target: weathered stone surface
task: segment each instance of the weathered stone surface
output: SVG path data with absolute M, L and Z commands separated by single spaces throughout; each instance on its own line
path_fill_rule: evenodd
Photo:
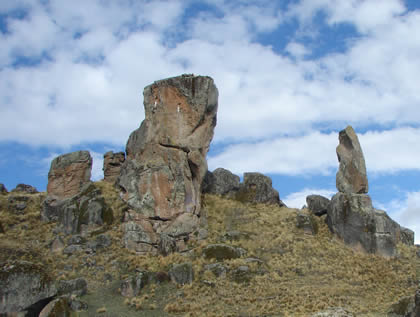
M 125 297 L 132 297 L 136 296 L 140 294 L 140 292 L 148 282 L 148 277 L 146 272 L 140 272 L 132 276 L 127 278 L 121 282 L 120 291 L 121 289 L 121 295 Z
M 7 189 L 3 183 L 0 183 L 0 194 L 6 194 L 8 193 Z
M 418 288 L 414 296 L 408 296 L 401 298 L 393 304 L 390 307 L 387 312 L 387 317 L 420 317 L 420 291 Z
M 48 182 L 47 191 L 48 195 L 52 195 L 56 196 L 60 199 L 69 198 L 79 193 L 83 186 L 90 181 L 92 164 L 92 159 L 88 151 L 78 151 L 58 156 L 52 161 L 48 177 Z
M 160 233 L 172 232 L 170 226 L 179 226 L 179 222 L 173 221 L 186 213 L 199 216 L 201 206 L 201 185 L 207 169 L 206 158 L 216 121 L 218 91 L 211 78 L 207 77 L 188 75 L 181 76 L 158 81 L 144 89 L 144 96 L 145 118 L 140 127 L 130 135 L 126 148 L 127 159 L 121 168 L 120 176 L 117 182 L 122 191 L 122 197 L 139 217 L 132 217 L 127 224 L 123 225 L 125 233 L 124 239 L 126 247 L 136 250 L 152 251 L 158 249 Z M 185 232 L 188 236 L 193 232 Z M 157 224 L 158 220 L 164 224 Z M 151 226 L 153 231 L 148 231 Z
M 319 195 L 310 195 L 306 197 L 307 208 L 311 211 L 311 212 L 317 216 L 321 216 L 327 213 L 328 207 L 331 201 L 327 198 Z
M 56 236 L 51 243 L 51 244 L 50 248 L 51 252 L 56 253 L 62 252 L 64 250 L 65 246 L 64 242 L 61 236 Z
M 19 184 L 11 191 L 14 192 L 19 192 L 32 194 L 34 193 L 38 193 L 38 192 L 36 188 L 30 185 L 24 184 Z
M 330 230 L 344 240 L 344 242 L 354 247 L 365 251 L 369 253 L 376 253 L 385 256 L 392 256 L 396 255 L 396 246 L 398 242 L 404 242 L 406 239 L 401 232 L 401 227 L 384 212 L 373 208 L 371 199 L 368 195 L 362 194 L 353 194 L 337 193 L 332 199 L 328 211 L 328 215 L 327 219 Z
M 400 231 L 401 237 L 400 235 L 402 244 L 410 245 L 414 245 L 414 232 L 411 230 L 407 228 L 400 226 L 401 232 Z
M 213 244 L 206 246 L 203 250 L 203 255 L 207 258 L 214 258 L 219 261 L 230 259 L 240 258 L 242 256 L 246 253 L 245 250 L 228 245 L 224 244 Z
M 203 193 L 215 194 L 225 196 L 225 195 L 229 196 L 233 196 L 239 189 L 240 183 L 240 177 L 223 168 L 218 168 L 212 172 L 208 171 L 205 176 L 203 183 Z
M 76 278 L 78 279 L 68 280 L 63 280 L 59 281 L 58 288 L 58 294 L 63 295 L 73 295 L 82 296 L 86 294 L 87 292 L 87 281 L 83 278 Z
M 250 281 L 251 277 L 251 272 L 249 266 L 243 265 L 240 266 L 232 271 L 232 280 L 236 282 L 237 283 L 247 283 Z
M 303 212 L 298 212 L 296 218 L 296 227 L 303 230 L 305 234 L 311 234 L 313 235 L 318 233 L 318 225 L 315 219 L 314 218 L 313 220 L 314 216 Z
M 326 310 L 312 315 L 311 317 L 354 317 L 354 315 L 348 311 L 340 307 L 336 307 L 334 308 L 329 308 Z
M 43 267 L 39 265 L 24 261 L 13 261 L 15 262 L 2 263 L 0 266 L 0 314 L 23 311 L 28 307 L 40 301 L 56 295 L 57 291 L 54 282 Z
M 339 132 L 339 144 L 336 150 L 339 163 L 339 169 L 336 176 L 336 186 L 339 192 L 348 193 L 356 193 L 360 194 L 368 192 L 368 182 L 364 157 L 357 135 L 350 125 L 343 130 Z
M 183 263 L 181 264 L 177 264 L 173 265 L 171 269 L 169 271 L 169 275 L 170 277 L 172 282 L 176 283 L 181 285 L 190 284 L 193 282 L 194 278 L 194 271 L 191 263 Z
M 73 234 L 86 232 L 97 228 L 103 225 L 110 225 L 113 221 L 113 213 L 111 208 L 106 203 L 99 188 L 98 188 L 92 183 L 87 183 L 80 191 L 77 195 L 71 197 L 63 200 L 57 199 L 53 196 L 49 196 L 44 200 L 41 213 L 41 219 L 44 221 L 57 221 L 60 228 L 65 234 Z
M 272 182 L 271 178 L 260 173 L 244 173 L 244 181 L 240 185 L 240 189 L 236 195 L 236 199 L 243 202 L 258 203 L 272 204 L 282 206 L 286 205 L 280 200 L 278 191 L 272 187 Z
M 216 262 L 218 263 L 214 263 L 205 265 L 204 269 L 212 272 L 216 277 L 225 278 L 228 271 L 228 269 L 222 263 Z
M 40 312 L 39 317 L 70 317 L 72 314 L 68 301 L 66 298 L 61 297 L 53 300 L 44 307 L 44 309 Z
M 102 249 L 105 249 L 111 246 L 112 240 L 111 242 L 111 237 L 107 234 L 101 234 L 97 236 L 96 236 L 94 240 L 89 241 L 87 244 L 87 248 L 91 250 L 92 252 L 96 252 Z
M 104 181 L 110 182 L 111 183 L 115 183 L 117 180 L 120 174 L 121 167 L 125 160 L 125 153 L 123 152 L 119 152 L 115 153 L 111 151 L 110 151 L 104 154 L 103 172 L 104 170 Z

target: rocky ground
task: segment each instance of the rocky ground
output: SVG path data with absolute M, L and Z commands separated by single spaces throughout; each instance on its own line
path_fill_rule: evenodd
M 187 241 L 187 252 L 166 255 L 140 255 L 123 247 L 121 225 L 125 206 L 112 184 L 97 181 L 94 186 L 101 191 L 107 205 L 112 209 L 113 221 L 83 236 L 58 232 L 55 223 L 41 222 L 42 201 L 46 198 L 45 193 L 12 192 L 0 194 L 0 284 L 12 268 L 25 268 L 27 274 L 44 274 L 41 282 L 49 286 L 42 291 L 55 293 L 50 300 L 61 295 L 74 310 L 73 315 L 88 316 L 412 316 L 405 313 L 412 304 L 420 276 L 420 265 L 415 246 L 398 245 L 397 256 L 389 258 L 355 251 L 331 234 L 325 221 L 326 214 L 319 217 L 310 214 L 308 210 L 297 210 L 278 205 L 258 204 L 225 199 L 215 195 L 204 195 L 201 213 L 207 223 L 207 238 L 200 241 Z M 336 308 L 334 315 L 314 315 L 329 308 Z M 26 288 L 20 284 L 16 287 Z

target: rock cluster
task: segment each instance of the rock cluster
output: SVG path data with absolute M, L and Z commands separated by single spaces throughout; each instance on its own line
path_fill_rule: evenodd
M 111 224 L 113 220 L 113 216 L 111 208 L 106 204 L 101 192 L 90 180 L 92 163 L 92 159 L 88 151 L 79 151 L 58 156 L 52 161 L 50 170 L 48 177 L 47 196 L 43 203 L 41 213 L 41 219 L 44 221 L 54 221 L 58 222 L 58 229 L 67 234 L 72 234 L 85 233 L 105 224 Z
M 37 189 L 34 187 L 30 185 L 24 184 L 18 184 L 12 191 L 12 192 L 27 193 L 29 194 L 38 193 Z
M 364 157 L 357 136 L 352 127 L 348 126 L 345 130 L 339 132 L 339 140 L 340 144 L 337 148 L 337 153 L 340 164 L 339 170 L 337 174 L 337 188 L 339 192 L 333 196 L 328 207 L 328 215 L 327 220 L 330 230 L 344 240 L 344 242 L 358 249 L 371 253 L 379 254 L 385 256 L 392 256 L 396 255 L 396 246 L 399 241 L 410 245 L 414 244 L 414 233 L 410 230 L 402 227 L 388 216 L 385 211 L 381 211 L 373 208 L 371 198 L 367 195 L 368 187 Z
M 110 151 L 104 154 L 103 173 L 104 171 L 104 181 L 109 182 L 114 184 L 117 180 L 120 174 L 121 167 L 125 160 L 125 153 L 123 152 L 119 152 L 115 153 L 111 151 Z
M 286 205 L 280 200 L 278 191 L 273 188 L 271 178 L 260 173 L 244 173 L 244 181 L 240 184 L 240 177 L 223 168 L 218 168 L 212 172 L 208 171 L 203 182 L 203 193 L 206 193 L 218 195 L 228 198 L 250 203 L 259 203 L 272 204 L 282 206 Z
M 218 91 L 211 78 L 191 75 L 184 75 L 157 81 L 144 89 L 144 98 L 145 118 L 140 127 L 130 135 L 126 148 L 126 160 L 122 166 L 117 184 L 122 191 L 122 197 L 131 208 L 127 214 L 123 225 L 125 246 L 138 252 L 157 251 L 161 244 L 172 250 L 181 250 L 185 248 L 185 242 L 198 227 L 201 204 L 201 185 L 207 170 L 206 157 L 216 124 L 216 116 L 218 104 Z

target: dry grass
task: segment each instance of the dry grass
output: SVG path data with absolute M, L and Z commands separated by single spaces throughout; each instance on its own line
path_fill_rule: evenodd
M 120 226 L 124 205 L 118 197 L 118 193 L 110 184 L 99 182 L 95 184 L 100 188 L 114 212 L 114 223 L 107 232 L 112 238 L 112 247 L 92 255 L 81 254 L 70 256 L 51 254 L 48 244 L 52 241 L 54 224 L 40 223 L 39 206 L 45 194 L 29 195 L 31 199 L 24 214 L 16 215 L 7 209 L 7 199 L 11 194 L 0 196 L 0 220 L 7 231 L 0 235 L 0 261 L 15 257 L 46 264 L 59 279 L 68 279 L 82 276 L 88 280 L 90 297 L 108 285 L 105 281 L 106 274 L 111 274 L 114 281 L 123 279 L 139 269 L 157 272 L 167 272 L 172 263 L 193 262 L 195 280 L 193 284 L 165 290 L 163 285 L 149 285 L 139 296 L 125 301 L 121 296 L 121 304 L 140 315 L 143 311 L 157 311 L 156 316 L 163 313 L 190 316 L 260 316 L 264 315 L 305 316 L 332 306 L 345 307 L 359 316 L 383 316 L 386 309 L 399 298 L 414 294 L 420 270 L 414 247 L 400 246 L 398 258 L 387 259 L 354 251 L 332 236 L 322 218 L 317 218 L 319 233 L 314 236 L 305 234 L 295 227 L 296 210 L 263 205 L 249 205 L 209 195 L 204 198 L 204 207 L 208 222 L 209 238 L 205 241 L 189 243 L 193 251 L 188 254 L 172 254 L 166 257 L 138 255 L 123 248 L 121 242 L 122 234 Z M 222 242 L 244 248 L 248 252 L 246 257 L 254 257 L 264 261 L 248 263 L 244 258 L 224 261 L 229 271 L 226 278 L 217 278 L 210 272 L 204 270 L 204 266 L 215 261 L 204 259 L 201 255 L 202 249 L 208 244 Z M 247 265 L 251 272 L 249 282 L 239 283 L 232 281 L 232 273 L 237 267 Z M 226 233 L 233 231 L 240 232 L 238 240 L 226 241 Z M 96 263 L 90 266 L 85 263 Z

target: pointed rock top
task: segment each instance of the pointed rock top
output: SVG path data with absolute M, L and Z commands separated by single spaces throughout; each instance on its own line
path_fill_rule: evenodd
M 348 193 L 358 193 L 360 194 L 368 192 L 368 182 L 364 157 L 358 138 L 354 130 L 351 126 L 347 126 L 345 129 L 339 132 L 339 144 L 336 150 L 339 163 L 339 169 L 336 176 L 336 186 L 339 192 Z

